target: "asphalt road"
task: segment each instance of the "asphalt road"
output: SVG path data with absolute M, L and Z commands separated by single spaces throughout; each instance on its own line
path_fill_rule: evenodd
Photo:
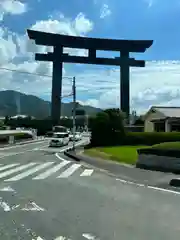
M 180 228 L 179 224 L 180 218 L 180 195 L 175 192 L 169 192 L 146 187 L 136 184 L 130 184 L 116 180 L 116 177 L 111 176 L 102 171 L 78 162 L 74 162 L 64 156 L 60 149 L 54 149 L 48 150 L 46 141 L 42 143 L 36 143 L 8 149 L 0 150 L 0 240 L 10 239 L 49 240 L 63 240 L 67 239 L 76 240 L 83 240 L 87 239 L 92 240 L 144 240 L 157 239 L 170 240 L 179 239 Z M 59 154 L 55 154 L 58 150 Z

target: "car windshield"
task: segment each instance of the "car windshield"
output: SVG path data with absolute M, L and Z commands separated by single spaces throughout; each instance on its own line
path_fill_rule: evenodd
M 62 138 L 66 137 L 65 134 L 53 134 L 53 138 Z

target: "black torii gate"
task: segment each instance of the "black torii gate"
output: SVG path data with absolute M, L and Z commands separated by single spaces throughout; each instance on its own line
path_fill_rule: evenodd
M 51 117 L 54 125 L 58 124 L 60 120 L 61 112 L 62 81 L 62 76 L 63 62 L 70 63 L 78 63 L 107 65 L 111 65 L 120 66 L 120 83 L 121 109 L 126 115 L 129 121 L 130 103 L 130 97 L 129 80 L 130 66 L 135 67 L 145 67 L 145 60 L 137 60 L 129 57 L 129 52 L 140 52 L 142 53 L 153 44 L 153 40 L 126 40 L 106 39 L 92 38 L 54 34 L 45 32 L 30 30 L 28 28 L 27 32 L 30 39 L 35 40 L 36 45 L 53 46 L 53 52 L 43 54 L 37 53 L 35 55 L 35 60 L 40 61 L 49 61 L 53 62 L 52 90 L 51 103 Z M 88 53 L 89 53 L 87 57 L 81 56 L 71 56 L 63 52 L 63 47 L 71 48 L 88 49 Z M 116 51 L 120 52 L 120 57 L 110 58 L 104 58 L 96 56 L 96 50 L 111 51 Z

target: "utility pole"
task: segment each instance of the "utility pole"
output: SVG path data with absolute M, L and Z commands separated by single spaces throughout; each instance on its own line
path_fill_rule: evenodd
M 73 84 L 72 89 L 73 87 L 72 91 L 73 89 L 73 150 L 75 150 L 75 139 L 76 125 L 76 118 L 75 120 L 76 116 L 76 86 L 75 77 L 73 77 Z
M 88 132 L 89 119 L 88 117 L 90 116 L 86 115 L 86 132 Z

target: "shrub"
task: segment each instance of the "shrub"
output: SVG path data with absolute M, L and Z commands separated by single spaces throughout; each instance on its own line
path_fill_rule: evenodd
M 112 134 L 113 133 L 107 133 L 109 132 L 105 131 L 100 134 L 97 136 L 94 132 L 94 136 L 92 133 L 92 138 L 94 140 L 90 142 L 94 144 L 91 146 L 106 146 L 125 145 L 147 145 L 151 146 L 157 144 L 167 142 L 180 142 L 180 133 L 175 132 L 167 133 L 154 132 L 150 133 L 144 132 L 127 132 L 123 135 L 122 132 L 116 132 Z M 98 133 L 100 132 L 99 130 Z
M 180 133 L 174 132 L 167 133 L 163 132 L 142 132 L 127 132 L 124 138 L 120 137 L 119 138 L 119 144 L 122 145 L 152 145 L 161 143 L 166 142 L 175 142 L 180 141 Z
M 32 135 L 31 135 L 27 133 L 18 133 L 14 135 L 15 142 L 16 141 L 27 139 L 32 139 Z

